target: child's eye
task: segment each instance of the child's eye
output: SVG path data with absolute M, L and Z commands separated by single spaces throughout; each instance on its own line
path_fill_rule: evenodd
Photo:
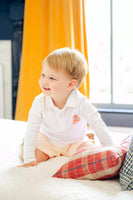
M 57 80 L 53 77 L 50 77 L 51 80 Z
M 42 72 L 41 77 L 45 77 L 45 73 L 44 75 Z

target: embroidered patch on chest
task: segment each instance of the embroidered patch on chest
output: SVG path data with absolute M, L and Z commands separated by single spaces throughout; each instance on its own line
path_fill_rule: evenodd
M 73 118 L 73 124 L 78 123 L 76 122 L 80 121 L 80 119 L 78 115 L 74 115 Z

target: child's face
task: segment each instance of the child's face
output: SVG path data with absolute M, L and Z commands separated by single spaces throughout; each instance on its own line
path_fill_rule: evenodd
M 40 78 L 39 81 L 40 86 L 42 90 L 45 95 L 45 96 L 49 96 L 54 99 L 62 98 L 64 95 L 64 97 L 68 95 L 70 91 L 70 87 L 69 86 L 71 82 L 71 81 L 63 72 L 54 70 L 55 69 L 51 69 L 47 63 L 46 61 L 43 65 L 42 73 Z

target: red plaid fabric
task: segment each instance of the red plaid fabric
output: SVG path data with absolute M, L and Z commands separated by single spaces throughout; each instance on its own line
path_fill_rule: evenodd
M 78 152 L 69 159 L 53 176 L 53 177 L 64 178 L 85 179 L 93 180 L 98 179 L 104 179 L 111 178 L 118 174 L 119 171 L 123 163 L 128 147 L 131 137 L 128 136 L 128 138 L 122 142 L 120 146 L 101 147 L 97 148 L 90 149 L 83 149 Z

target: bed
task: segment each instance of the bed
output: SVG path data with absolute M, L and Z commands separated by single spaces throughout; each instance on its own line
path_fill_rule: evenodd
M 46 200 L 87 200 L 91 199 L 100 200 L 123 200 L 127 199 L 129 200 L 133 199 L 133 191 L 122 191 L 120 185 L 118 178 L 107 180 L 94 180 L 96 181 L 85 180 L 67 179 L 53 178 L 52 176 L 59 168 L 68 158 L 66 157 L 61 157 L 53 158 L 45 162 L 41 163 L 37 167 L 23 168 L 17 168 L 18 150 L 26 129 L 27 123 L 13 120 L 0 119 L 0 180 L 0 200 Z M 127 128 L 109 127 L 114 141 L 116 144 L 120 144 L 123 138 L 125 138 L 129 134 L 133 133 L 133 128 Z

